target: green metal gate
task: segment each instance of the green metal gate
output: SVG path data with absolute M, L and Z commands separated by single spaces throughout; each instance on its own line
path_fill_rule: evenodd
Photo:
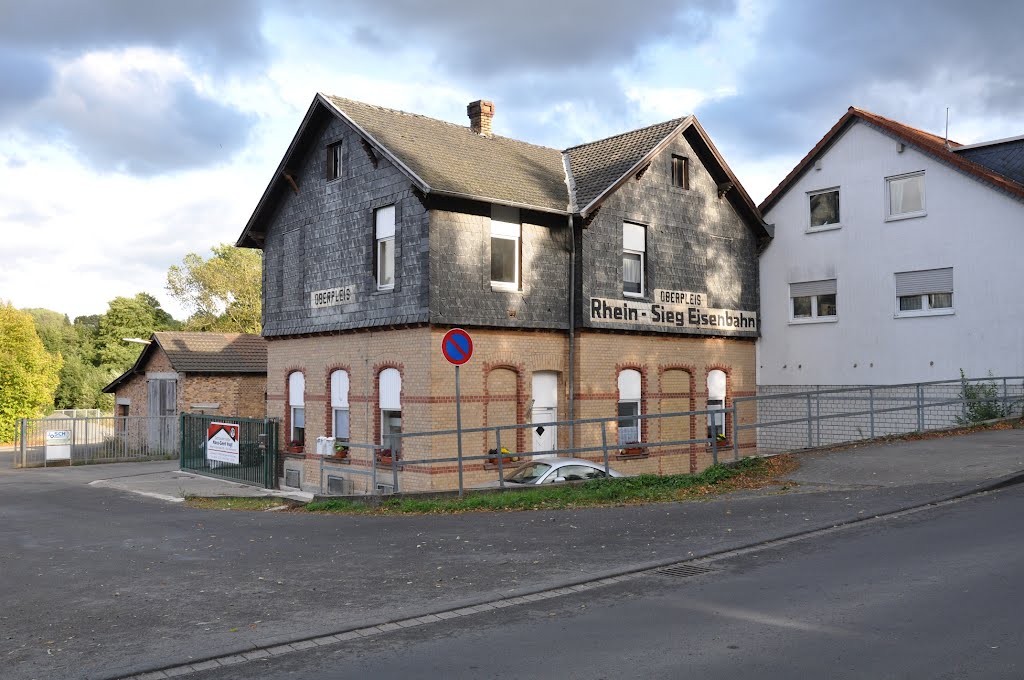
M 262 419 L 218 416 L 182 413 L 180 425 L 181 438 L 180 451 L 180 469 L 248 485 L 274 489 L 277 485 L 277 461 L 278 421 L 274 419 Z M 207 445 L 212 425 L 219 423 L 238 425 L 237 463 L 232 461 L 234 457 L 229 455 L 230 461 L 218 460 L 211 457 Z

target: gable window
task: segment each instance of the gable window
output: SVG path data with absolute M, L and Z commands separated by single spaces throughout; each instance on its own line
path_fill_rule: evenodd
M 390 205 L 374 210 L 376 245 L 376 278 L 378 290 L 384 290 L 393 289 L 395 284 L 395 205 Z
M 288 385 L 289 391 L 290 426 L 289 441 L 300 447 L 304 444 L 304 375 L 300 372 L 295 372 L 289 375 Z
M 887 219 L 901 219 L 926 215 L 925 200 L 925 186 L 924 181 L 925 175 L 923 171 L 914 173 L 886 178 L 887 214 Z
M 642 225 L 624 222 L 623 227 L 623 293 L 627 296 L 640 297 L 644 296 L 645 251 L 646 247 L 646 228 Z
M 638 371 L 631 369 L 621 370 L 618 376 L 618 384 L 619 396 L 617 413 L 618 417 L 618 441 L 620 445 L 639 442 L 641 435 L 640 425 L 641 383 L 641 375 Z
M 840 210 L 840 193 L 838 187 L 809 193 L 809 204 L 810 230 L 820 230 L 837 228 L 841 225 Z
M 518 290 L 520 285 L 521 224 L 519 209 L 494 204 L 491 211 L 491 231 L 490 246 L 491 250 L 490 271 L 492 287 L 510 290 Z
M 349 373 L 344 370 L 332 371 L 330 380 L 331 386 L 332 430 L 333 437 L 339 441 L 348 442 L 350 435 L 349 400 Z
M 796 323 L 820 321 L 837 321 L 837 287 L 835 279 L 824 280 L 795 283 L 790 283 L 791 311 L 791 322 Z
M 343 169 L 343 146 L 341 141 L 327 146 L 326 173 L 327 181 L 333 181 L 341 178 Z
M 689 189 L 689 177 L 688 158 L 676 155 L 672 155 L 672 185 L 678 188 Z
M 896 301 L 896 317 L 904 317 L 949 314 L 954 313 L 953 302 L 953 268 L 948 268 L 895 273 Z

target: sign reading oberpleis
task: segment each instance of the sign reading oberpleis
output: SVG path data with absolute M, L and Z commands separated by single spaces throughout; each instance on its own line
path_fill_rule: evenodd
M 701 293 L 656 289 L 653 293 L 653 302 L 596 298 L 590 299 L 590 318 L 591 322 L 631 324 L 656 328 L 666 327 L 750 333 L 757 331 L 757 312 L 707 308 L 707 294 Z
M 330 307 L 356 303 L 356 292 L 355 285 L 315 291 L 311 292 L 311 307 L 315 308 Z
M 207 460 L 235 464 L 239 463 L 239 424 L 211 422 L 208 427 L 206 454 Z

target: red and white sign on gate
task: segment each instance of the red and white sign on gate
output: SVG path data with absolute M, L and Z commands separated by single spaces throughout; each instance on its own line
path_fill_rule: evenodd
M 208 427 L 206 451 L 207 460 L 239 465 L 239 424 L 211 422 Z

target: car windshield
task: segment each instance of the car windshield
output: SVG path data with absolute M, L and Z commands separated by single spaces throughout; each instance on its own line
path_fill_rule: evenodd
M 533 462 L 521 466 L 505 479 L 506 482 L 525 484 L 533 483 L 551 469 L 551 465 L 538 462 Z

